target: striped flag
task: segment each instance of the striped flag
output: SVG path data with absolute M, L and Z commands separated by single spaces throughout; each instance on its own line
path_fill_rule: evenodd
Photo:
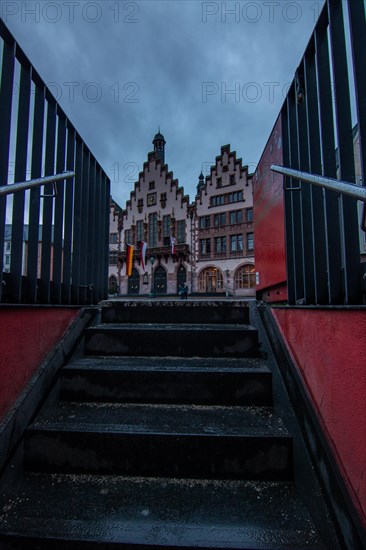
M 131 276 L 132 272 L 133 264 L 134 246 L 132 245 L 127 245 L 127 257 L 126 270 L 126 274 L 127 276 Z
M 147 243 L 143 241 L 141 241 L 141 250 L 140 248 L 141 254 L 141 263 L 143 271 L 145 271 L 145 262 L 147 246 Z
M 171 242 L 171 254 L 174 255 L 176 254 L 176 238 L 171 236 L 170 238 Z

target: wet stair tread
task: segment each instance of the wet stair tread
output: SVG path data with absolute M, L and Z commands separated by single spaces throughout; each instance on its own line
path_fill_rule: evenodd
M 265 482 L 202 480 L 181 480 L 169 478 L 154 478 L 27 473 L 15 480 L 14 485 L 4 492 L 0 501 L 0 526 L 2 537 L 15 534 L 28 540 L 34 538 L 45 541 L 80 541 L 85 543 L 85 549 L 104 543 L 139 545 L 166 547 L 255 549 L 324 549 L 304 505 L 294 490 L 293 484 L 284 482 Z
M 198 331 L 212 332 L 223 331 L 251 331 L 255 332 L 258 330 L 255 327 L 249 324 L 231 324 L 185 323 L 178 324 L 170 323 L 163 323 L 159 324 L 155 323 L 107 323 L 93 326 L 86 329 L 86 332 L 104 331 L 108 332 L 111 331 L 120 331 L 137 330 L 142 331 L 146 330 L 159 331 L 189 331 L 193 332 Z
M 263 359 L 259 358 L 231 358 L 207 357 L 203 358 L 187 357 L 163 357 L 155 356 L 144 357 L 98 356 L 96 357 L 82 357 L 75 360 L 64 367 L 61 372 L 81 370 L 85 371 L 92 370 L 117 370 L 125 371 L 134 370 L 138 371 L 143 370 L 151 371 L 192 372 L 234 372 L 240 373 L 248 371 L 253 372 L 270 372 Z
M 60 383 L 61 399 L 69 401 L 137 403 L 229 405 L 257 405 L 268 406 L 272 405 L 272 373 L 261 359 L 234 360 L 185 358 L 137 358 L 97 357 L 78 360 L 61 370 Z
M 152 434 L 162 434 L 233 437 L 234 436 L 291 437 L 280 417 L 273 414 L 272 407 L 236 407 L 214 406 L 180 405 L 117 404 L 103 403 L 77 403 L 61 401 L 48 410 L 43 410 L 28 430 L 29 432 L 37 430 L 84 431 L 113 433 Z
M 84 350 L 87 355 L 106 356 L 104 355 L 142 356 L 151 355 L 155 356 L 212 357 L 258 357 L 258 331 L 252 325 L 238 324 L 187 324 L 131 323 L 121 324 L 109 323 L 90 327 L 85 332 L 85 346 Z

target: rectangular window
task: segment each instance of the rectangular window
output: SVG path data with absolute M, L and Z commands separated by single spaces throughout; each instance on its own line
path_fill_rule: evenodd
M 139 220 L 136 225 L 137 233 L 137 241 L 143 241 L 144 239 L 144 224 L 143 220 Z
M 132 239 L 132 230 L 126 230 L 125 233 L 125 244 L 133 244 Z
M 235 183 L 235 174 L 231 174 L 233 175 L 230 175 L 230 185 L 234 185 Z
M 177 243 L 185 243 L 186 239 L 186 234 L 185 236 L 186 230 L 186 221 L 184 220 L 178 220 L 177 225 Z
M 230 193 L 229 196 L 229 203 L 239 202 L 243 200 L 243 192 L 241 191 L 237 191 L 239 192 Z
M 117 233 L 110 233 L 110 244 L 117 244 L 118 241 L 118 237 Z
M 226 251 L 226 237 L 224 236 L 220 237 L 216 237 L 215 240 L 215 253 L 225 253 Z
M 166 193 L 162 193 L 161 192 L 160 197 L 161 202 L 166 202 L 167 200 L 167 195 Z
M 247 233 L 247 250 L 250 251 L 254 250 L 254 233 Z
M 225 204 L 225 195 L 216 195 L 218 196 L 211 197 L 211 206 L 220 206 Z
M 243 238 L 242 234 L 238 234 L 240 235 L 231 235 L 230 238 L 231 251 L 234 252 L 244 251 L 243 250 Z
M 253 208 L 247 208 L 247 222 L 252 222 L 253 220 Z
M 214 223 L 215 227 L 222 226 L 226 225 L 226 214 L 224 211 L 223 213 L 215 214 L 214 219 Z
M 109 254 L 109 264 L 112 265 L 117 265 L 117 261 L 118 257 L 117 255 L 117 251 L 110 251 Z
M 211 240 L 209 239 L 200 239 L 199 243 L 200 247 L 199 245 L 200 254 L 203 255 L 210 254 L 211 250 Z
M 141 208 L 143 207 L 143 199 L 141 198 L 142 199 L 138 199 L 138 207 Z
M 5 265 L 8 266 L 10 265 L 10 255 L 5 255 Z
M 167 216 L 163 216 L 163 237 L 169 237 L 171 233 L 171 216 L 169 215 L 165 215 Z
M 230 212 L 230 225 L 242 223 L 243 219 L 243 214 L 242 210 L 236 210 L 238 211 L 234 211 Z
M 6 251 L 9 252 L 10 252 L 11 247 L 11 243 L 9 242 L 7 242 L 6 245 Z
M 157 246 L 157 215 L 158 214 L 154 213 L 153 214 L 149 214 L 149 247 L 153 247 Z
M 155 188 L 155 183 L 154 181 L 150 181 L 149 184 L 149 190 L 154 190 Z
M 202 229 L 211 227 L 210 226 L 210 216 L 203 216 L 201 217 L 200 218 L 200 222 L 199 220 L 201 230 Z
M 222 178 L 218 178 L 216 179 L 217 185 L 218 188 L 222 187 Z

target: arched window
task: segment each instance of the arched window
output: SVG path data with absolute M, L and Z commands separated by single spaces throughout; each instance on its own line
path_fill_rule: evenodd
M 250 264 L 239 267 L 235 274 L 235 289 L 250 289 L 255 288 L 256 283 L 255 270 L 255 265 Z
M 199 276 L 199 290 L 202 292 L 221 292 L 223 289 L 223 277 L 221 272 L 218 268 L 212 267 L 208 267 L 201 272 Z

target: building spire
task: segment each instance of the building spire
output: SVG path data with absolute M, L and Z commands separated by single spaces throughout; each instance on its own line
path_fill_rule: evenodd
M 165 144 L 166 142 L 164 136 L 161 134 L 160 129 L 160 125 L 158 131 L 153 140 L 154 150 L 156 154 L 156 157 L 161 160 L 164 165 L 165 162 Z

